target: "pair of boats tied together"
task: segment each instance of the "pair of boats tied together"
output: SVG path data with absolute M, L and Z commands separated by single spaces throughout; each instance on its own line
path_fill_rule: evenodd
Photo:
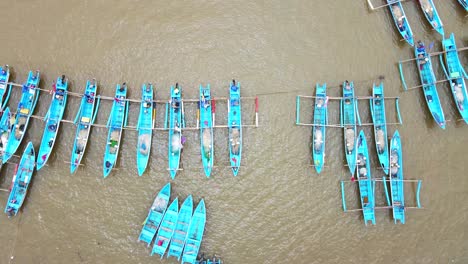
M 147 243 L 148 248 L 154 240 L 154 243 L 151 251 L 151 255 L 158 254 L 162 259 L 167 250 L 167 258 L 172 256 L 183 263 L 196 263 L 197 258 L 203 236 L 206 220 L 206 212 L 204 200 L 202 199 L 193 211 L 193 200 L 190 194 L 182 204 L 179 211 L 178 198 L 174 199 L 169 206 L 171 191 L 171 184 L 167 183 L 161 190 L 156 197 L 143 224 L 138 240 Z

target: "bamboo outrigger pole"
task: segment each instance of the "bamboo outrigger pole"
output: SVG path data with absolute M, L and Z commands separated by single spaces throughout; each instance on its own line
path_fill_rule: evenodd
M 385 7 L 386 7 L 393 4 L 400 2 L 404 2 L 409 0 L 403 0 L 395 1 L 391 3 L 375 7 L 374 8 L 371 2 L 371 0 L 367 0 L 368 5 L 372 11 Z

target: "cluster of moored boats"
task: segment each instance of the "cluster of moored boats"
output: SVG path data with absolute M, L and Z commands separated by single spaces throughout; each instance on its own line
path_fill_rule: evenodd
M 171 184 L 167 183 L 160 191 L 157 195 L 148 213 L 139 236 L 138 240 L 146 243 L 149 248 L 153 242 L 151 255 L 158 254 L 162 258 L 167 253 L 167 258 L 172 256 L 183 263 L 196 263 L 205 227 L 206 219 L 206 214 L 205 203 L 202 198 L 194 211 L 193 208 L 193 199 L 190 194 L 182 204 L 180 208 L 178 198 L 175 198 L 169 205 L 171 194 Z M 197 263 L 221 263 L 221 261 L 215 259 L 211 260 L 201 260 Z

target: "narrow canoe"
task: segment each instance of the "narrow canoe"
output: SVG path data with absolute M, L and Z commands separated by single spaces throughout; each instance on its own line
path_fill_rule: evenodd
M 23 85 L 21 98 L 17 108 L 14 124 L 11 131 L 5 153 L 3 159 L 3 164 L 7 162 L 16 152 L 24 136 L 26 130 L 29 123 L 30 118 L 35 108 L 39 94 L 39 90 L 37 90 L 40 80 L 40 74 L 38 70 L 35 75 L 31 70 L 28 76 L 27 82 Z
M 195 210 L 189 227 L 186 239 L 181 263 L 195 263 L 198 255 L 199 250 L 202 240 L 205 227 L 206 219 L 206 213 L 204 200 L 202 199 Z
M 420 5 L 425 16 L 428 21 L 431 25 L 437 32 L 443 36 L 444 36 L 444 31 L 443 24 L 435 6 L 433 0 L 419 0 Z
M 173 236 L 172 236 L 168 252 L 167 257 L 173 256 L 177 258 L 179 262 L 183 251 L 186 236 L 192 216 L 193 210 L 193 200 L 190 194 L 185 200 L 182 205 L 179 214 Z
M 148 247 L 149 247 L 158 229 L 169 202 L 171 191 L 171 184 L 167 183 L 160 191 L 156 197 L 149 211 L 140 233 L 138 241 L 142 241 L 146 242 Z
M 414 41 L 413 34 L 411 28 L 409 24 L 401 3 L 400 0 L 387 0 L 387 4 L 389 4 L 389 7 L 395 24 L 402 37 L 412 46 L 414 46 Z
M 468 1 L 466 0 L 458 0 L 458 1 L 460 4 L 465 10 L 466 11 L 468 12 Z
M 214 154 L 213 139 L 213 129 L 212 106 L 210 88 L 209 83 L 206 87 L 200 86 L 199 102 L 200 116 L 200 136 L 201 156 L 205 174 L 208 177 L 210 177 L 213 165 Z
M 161 259 L 162 259 L 168 247 L 175 229 L 177 221 L 179 210 L 178 201 L 177 197 L 170 205 L 165 213 L 158 231 L 155 240 L 154 244 L 152 249 L 151 256 L 155 254 L 159 254 Z
M 73 174 L 81 163 L 88 141 L 93 121 L 95 115 L 96 107 L 96 98 L 97 84 L 94 79 L 91 81 L 88 80 L 86 85 L 85 92 L 82 98 L 80 108 L 75 119 L 75 123 L 77 127 L 73 148 L 71 156 L 71 163 L 70 172 Z
M 154 114 L 155 109 L 153 103 L 153 86 L 150 84 L 144 84 L 142 87 L 142 101 L 141 101 L 139 118 L 137 126 L 138 134 L 137 164 L 138 172 L 139 176 L 142 176 L 147 167 L 150 155 L 151 146 L 152 140 L 152 130 L 154 122 L 155 112 Z
M 182 148 L 182 135 L 181 131 L 182 121 L 182 112 L 181 110 L 182 106 L 181 95 L 182 91 L 180 86 L 177 83 L 176 86 L 171 86 L 171 98 L 169 110 L 169 133 L 168 152 L 169 168 L 170 174 L 172 179 L 174 179 L 179 169 L 180 159 Z
M 444 115 L 439 98 L 437 89 L 436 84 L 436 78 L 434 74 L 430 57 L 428 54 L 424 45 L 420 40 L 415 48 L 415 55 L 418 69 L 423 90 L 428 107 L 434 119 L 439 126 L 443 129 L 445 129 L 446 124 Z
M 120 148 L 121 140 L 125 117 L 128 110 L 128 102 L 126 99 L 127 91 L 127 87 L 125 83 L 122 86 L 118 85 L 116 87 L 116 92 L 113 104 L 107 125 L 108 129 L 108 134 L 106 147 L 104 156 L 103 173 L 105 179 L 108 176 L 115 164 L 116 163 Z
M 229 143 L 230 161 L 232 172 L 236 177 L 240 168 L 241 159 L 242 155 L 242 118 L 241 103 L 240 88 L 240 84 L 234 80 L 230 84 L 229 94 L 228 111 L 228 125 Z
M 357 134 L 356 127 L 356 99 L 354 93 L 354 86 L 353 82 L 343 82 L 343 97 L 341 100 L 341 124 L 344 129 L 344 138 L 346 158 L 348 165 L 348 167 L 352 175 L 355 173 L 356 165 L 356 150 L 355 146 Z
M 450 80 L 450 84 L 452 93 L 454 99 L 458 110 L 464 121 L 468 124 L 468 101 L 467 86 L 464 77 L 465 72 L 458 55 L 454 34 L 452 33 L 448 39 L 444 39 L 442 42 L 443 49 L 446 53 L 444 54 L 445 60 L 445 65 L 444 70 L 446 74 L 447 79 Z
M 7 65 L 3 66 L 0 66 L 0 108 L 3 108 L 5 102 L 4 101 L 9 94 L 11 89 L 10 85 L 8 85 L 10 74 L 9 66 Z
M 203 253 L 202 252 L 202 256 L 197 259 L 195 263 L 196 264 L 221 264 L 223 263 L 221 259 L 215 257 L 211 258 L 205 258 Z
M 316 94 L 314 110 L 313 123 L 314 125 L 312 129 L 313 136 L 312 149 L 314 164 L 317 173 L 320 173 L 323 167 L 325 160 L 325 142 L 326 136 L 327 114 L 327 110 L 328 98 L 326 94 L 326 84 L 320 85 L 316 83 Z
M 67 95 L 68 81 L 63 74 L 63 76 L 57 78 L 54 91 L 52 95 L 51 103 L 48 111 L 45 117 L 45 126 L 41 143 L 38 153 L 37 160 L 37 165 L 36 169 L 39 171 L 46 163 L 53 149 L 61 121 L 62 120 L 67 100 Z
M 376 147 L 377 152 L 380 164 L 385 174 L 388 174 L 389 162 L 389 156 L 387 138 L 387 125 L 385 109 L 384 89 L 383 82 L 379 86 L 373 85 L 373 97 L 370 103 L 372 120 L 374 125 L 374 132 Z
M 390 183 L 391 198 L 393 213 L 393 217 L 396 224 L 399 220 L 403 225 L 405 222 L 404 195 L 403 161 L 402 152 L 401 142 L 399 132 L 395 131 L 390 143 L 391 156 L 390 157 L 390 175 L 389 179 Z
M 375 205 L 374 188 L 372 179 L 371 175 L 370 162 L 367 143 L 364 132 L 361 129 L 357 143 L 357 179 L 360 193 L 360 197 L 364 219 L 366 226 L 370 220 L 375 226 Z
M 10 119 L 12 115 L 10 111 L 9 107 L 6 107 L 3 112 L 0 122 L 0 124 L 0 170 L 3 164 L 1 160 L 2 159 L 7 146 L 10 133 L 11 126 L 10 123 Z
M 21 207 L 25 199 L 27 192 L 29 184 L 32 178 L 35 165 L 35 153 L 34 148 L 32 142 L 29 142 L 25 150 L 24 151 L 17 169 L 12 181 L 12 187 L 5 210 L 5 213 L 10 217 L 16 215 Z

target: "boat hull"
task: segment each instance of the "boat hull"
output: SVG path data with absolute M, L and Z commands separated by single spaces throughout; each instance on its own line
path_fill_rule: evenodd
M 174 179 L 179 169 L 180 159 L 182 148 L 182 135 L 181 131 L 182 125 L 182 103 L 181 96 L 182 90 L 180 86 L 176 85 L 176 87 L 171 86 L 171 99 L 169 107 L 169 129 L 168 156 L 169 168 L 170 174 L 172 179 Z
M 200 99 L 199 103 L 200 115 L 200 137 L 201 157 L 204 170 L 206 176 L 210 177 L 213 165 L 214 154 L 213 139 L 213 129 L 212 106 L 212 101 L 209 83 L 206 87 L 200 86 Z
M 142 101 L 140 107 L 140 111 L 138 123 L 137 128 L 138 132 L 137 155 L 137 167 L 139 176 L 142 176 L 147 167 L 150 155 L 152 139 L 152 135 L 154 119 L 153 91 L 153 86 L 150 84 L 147 85 L 145 83 L 142 87 Z
M 316 94 L 314 110 L 312 134 L 313 135 L 312 148 L 312 156 L 315 169 L 320 174 L 322 170 L 325 160 L 325 146 L 326 136 L 327 114 L 327 104 L 328 99 L 326 93 L 326 84 L 320 86 L 318 83 L 316 86 Z
M 2 159 L 7 146 L 10 133 L 11 126 L 10 123 L 10 119 L 12 115 L 10 111 L 9 107 L 6 107 L 3 112 L 0 121 L 0 170 L 4 162 L 1 162 L 1 158 Z
M 228 111 L 228 125 L 229 143 L 230 163 L 232 171 L 234 176 L 237 176 L 239 171 L 241 162 L 242 154 L 242 117 L 241 104 L 240 87 L 240 83 L 236 83 L 233 80 L 230 84 L 229 94 Z
M 167 257 L 174 256 L 179 262 L 183 251 L 183 249 L 185 244 L 185 240 L 190 223 L 192 217 L 193 209 L 193 200 L 190 194 L 183 203 L 180 210 L 173 236 L 172 236 L 170 244 L 167 255 Z
M 423 12 L 426 18 L 433 28 L 435 30 L 444 37 L 444 31 L 443 24 L 435 6 L 433 0 L 419 0 L 420 5 Z
M 371 175 L 370 161 L 369 156 L 367 143 L 364 132 L 361 129 L 357 142 L 357 161 L 356 172 L 360 195 L 362 210 L 365 224 L 367 225 L 369 222 L 375 225 L 376 222 L 375 217 L 375 207 L 374 184 Z
M 406 42 L 412 46 L 414 46 L 414 40 L 412 31 L 410 26 L 406 18 L 406 16 L 400 1 L 391 0 L 387 0 L 387 4 L 389 4 L 389 8 L 392 15 L 393 20 L 397 29 L 402 37 L 406 40 Z
M 178 205 L 178 197 L 170 205 L 165 213 L 160 226 L 158 230 L 152 250 L 150 255 L 158 254 L 162 259 L 168 247 L 172 237 L 177 221 L 179 208 Z
M 374 126 L 374 133 L 377 155 L 378 153 L 379 162 L 385 174 L 388 174 L 389 162 L 389 156 L 387 140 L 387 125 L 385 107 L 384 91 L 383 82 L 379 86 L 373 85 L 373 97 L 371 100 L 371 113 Z
M 390 173 L 389 177 L 391 198 L 393 216 L 395 224 L 399 222 L 403 224 L 405 223 L 405 210 L 404 193 L 403 162 L 401 142 L 400 136 L 398 131 L 395 131 L 390 143 L 391 156 L 390 158 L 391 162 Z
M 356 168 L 356 146 L 355 146 L 357 134 L 356 127 L 357 129 L 356 123 L 357 119 L 356 118 L 356 99 L 354 93 L 354 86 L 353 81 L 349 83 L 343 83 L 343 98 L 341 101 L 341 124 L 344 129 L 344 141 L 346 158 L 349 170 L 353 176 Z
M 185 246 L 183 252 L 181 263 L 195 263 L 197 258 L 200 246 L 202 241 L 206 220 L 206 213 L 204 200 L 202 199 L 195 210 L 190 224 L 185 242 Z

